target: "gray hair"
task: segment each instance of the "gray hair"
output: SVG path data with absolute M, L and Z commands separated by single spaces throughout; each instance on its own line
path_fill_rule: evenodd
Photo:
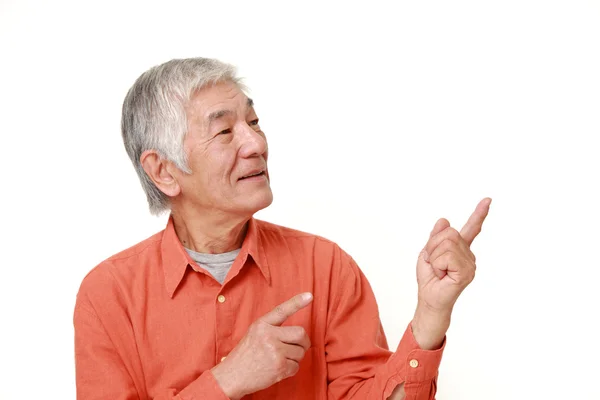
M 161 158 L 173 162 L 175 166 L 185 173 L 191 173 L 183 145 L 188 128 L 187 116 L 185 110 L 194 92 L 208 86 L 225 81 L 233 82 L 245 91 L 245 88 L 237 76 L 235 67 L 214 59 L 202 58 L 191 58 L 187 59 L 175 59 L 154 67 L 143 73 L 128 91 L 123 104 L 121 126 L 122 136 L 126 150 L 134 166 L 146 194 L 151 214 L 158 215 L 170 209 L 169 197 L 156 187 L 144 170 L 140 160 L 142 153 L 147 150 L 155 149 Z

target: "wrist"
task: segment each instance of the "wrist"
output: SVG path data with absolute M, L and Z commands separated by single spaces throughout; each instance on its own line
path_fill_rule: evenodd
M 414 317 L 411 323 L 412 333 L 420 348 L 424 350 L 432 350 L 439 349 L 442 345 L 450 324 L 451 316 L 451 310 L 442 312 L 436 311 L 424 306 L 419 305 L 415 312 Z
M 230 370 L 225 369 L 222 364 L 218 364 L 211 369 L 211 374 L 212 373 L 216 381 L 225 395 L 231 400 L 238 400 L 242 398 L 245 394 L 238 388 L 236 384 L 237 380 L 232 374 Z

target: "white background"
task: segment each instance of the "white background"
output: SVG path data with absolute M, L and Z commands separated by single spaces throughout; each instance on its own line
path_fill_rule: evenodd
M 270 166 L 275 202 L 257 217 L 331 238 L 353 255 L 373 285 L 391 348 L 396 346 L 414 310 L 416 299 L 415 260 L 437 218 L 445 217 L 459 229 L 482 197 L 493 197 L 490 215 L 472 249 L 478 257 L 478 276 L 457 303 L 440 372 L 438 399 L 600 399 L 598 383 L 600 349 L 599 250 L 600 214 L 598 136 L 600 129 L 600 4 L 596 1 L 504 1 L 324 2 L 188 1 L 155 2 L 138 0 L 113 2 L 0 0 L 0 113 L 2 192 L 0 303 L 0 399 L 75 399 L 72 314 L 76 292 L 84 275 L 102 260 L 163 228 L 166 220 L 149 216 L 144 195 L 122 145 L 119 128 L 121 103 L 128 88 L 142 71 L 170 59 L 195 56 L 215 57 L 237 65 L 250 88 L 270 144 Z

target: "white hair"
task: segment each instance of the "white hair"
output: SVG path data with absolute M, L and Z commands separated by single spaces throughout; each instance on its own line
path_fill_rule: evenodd
M 183 145 L 188 128 L 187 116 L 185 110 L 194 92 L 208 86 L 225 81 L 233 82 L 241 88 L 246 89 L 237 76 L 235 67 L 214 59 L 202 58 L 191 58 L 187 59 L 175 59 L 154 67 L 143 73 L 135 82 L 128 92 L 123 103 L 121 127 L 124 144 L 146 194 L 151 214 L 158 215 L 170 209 L 169 197 L 156 187 L 144 170 L 140 160 L 142 153 L 147 150 L 155 150 L 161 158 L 173 162 L 175 166 L 185 173 L 191 173 Z

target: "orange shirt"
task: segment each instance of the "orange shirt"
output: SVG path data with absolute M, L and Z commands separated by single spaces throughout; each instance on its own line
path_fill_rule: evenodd
M 296 294 L 309 291 L 315 296 L 312 303 L 289 318 L 283 325 L 302 325 L 313 342 L 295 375 L 244 399 L 386 399 L 397 385 L 405 381 L 406 400 L 430 400 L 435 398 L 437 373 L 443 350 L 425 351 L 418 347 L 409 325 L 395 353 L 389 352 L 372 289 L 353 259 L 335 244 L 323 238 L 254 219 L 250 220 L 248 230 L 240 252 L 222 285 L 192 261 L 177 237 L 171 218 L 165 230 L 101 263 L 84 278 L 78 294 L 74 313 L 77 398 L 81 400 L 102 399 L 119 400 L 140 399 L 223 400 L 227 399 L 209 370 L 231 351 L 245 334 L 250 324 Z

